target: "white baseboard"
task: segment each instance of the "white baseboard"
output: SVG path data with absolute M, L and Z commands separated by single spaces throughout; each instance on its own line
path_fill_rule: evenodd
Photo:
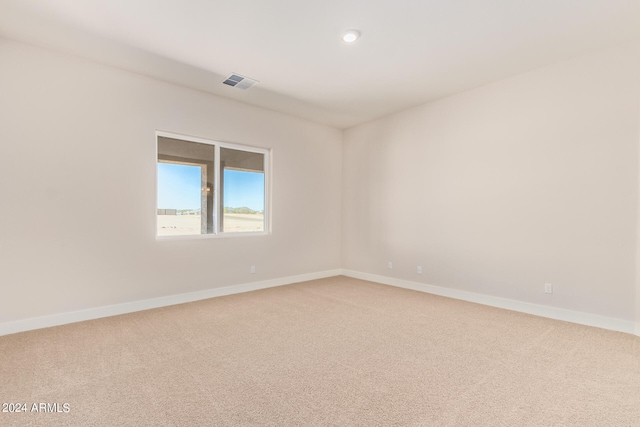
M 340 275 L 343 270 L 338 269 L 262 281 L 187 293 L 130 302 L 52 315 L 9 322 L 0 324 L 0 336 L 21 332 L 83 321 L 156 308 L 223 296 L 279 286 Z
M 477 303 L 481 304 L 575 323 L 633 334 L 640 336 L 640 323 L 580 312 L 524 302 L 420 283 L 344 269 L 338 269 L 269 280 L 162 297 L 82 310 L 8 322 L 0 324 L 0 336 L 21 332 L 134 312 L 251 291 L 341 275 L 369 281 Z
M 540 305 L 514 300 L 436 286 L 415 282 L 343 269 L 342 274 L 346 276 L 379 283 L 423 292 L 481 304 L 564 321 L 611 330 L 623 332 L 640 336 L 640 323 L 613 318 L 587 313 Z

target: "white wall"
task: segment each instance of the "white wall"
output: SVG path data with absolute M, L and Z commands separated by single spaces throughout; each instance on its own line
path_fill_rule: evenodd
M 341 132 L 334 129 L 50 51 L 0 38 L 0 292 L 0 323 L 138 300 L 340 268 L 341 216 Z M 155 134 L 156 129 L 230 142 L 272 148 L 272 236 L 168 241 L 155 241 Z M 249 265 L 256 265 L 257 274 L 249 275 Z
M 637 210 L 638 214 L 638 219 L 637 223 L 636 236 L 637 241 L 636 246 L 636 297 L 635 320 L 635 334 L 640 337 L 640 149 L 638 151 L 638 162 L 639 166 L 638 177 L 639 193 L 637 198 L 638 204 Z M 640 148 L 640 109 L 638 110 L 638 124 L 639 128 L 638 137 L 638 144 Z
M 640 69 L 637 47 L 628 45 L 553 65 L 349 129 L 345 133 L 343 167 L 343 267 L 350 270 L 633 321 L 637 294 L 635 278 L 638 172 Z M 549 281 L 554 287 L 553 295 L 543 294 L 543 285 Z M 423 275 L 416 274 L 416 265 L 424 267 Z M 394 269 L 387 269 L 387 261 L 393 261 Z
M 630 320 L 640 325 L 640 281 L 636 275 L 637 243 L 640 122 L 640 67 L 637 48 L 628 45 L 541 69 L 347 130 L 343 140 L 341 131 L 39 48 L 0 38 L 0 323 L 158 297 L 340 268 Z M 155 241 L 155 129 L 273 149 L 273 236 L 165 241 Z M 542 294 L 544 282 L 554 283 L 554 295 Z M 248 266 L 257 265 L 258 273 L 250 276 Z M 415 274 L 415 265 L 423 265 L 423 275 Z M 387 261 L 394 261 L 394 270 L 386 269 Z

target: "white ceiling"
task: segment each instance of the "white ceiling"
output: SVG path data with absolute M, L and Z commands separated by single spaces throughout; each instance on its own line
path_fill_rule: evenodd
M 0 35 L 68 52 L 158 78 L 341 128 L 345 128 L 388 114 L 593 50 L 640 38 L 640 0 L 235 0 L 0 0 Z M 245 92 L 223 85 L 221 81 L 233 71 L 260 81 L 259 85 Z M 359 41 L 350 45 L 340 41 L 341 32 L 352 28 L 359 29 L 363 35 Z

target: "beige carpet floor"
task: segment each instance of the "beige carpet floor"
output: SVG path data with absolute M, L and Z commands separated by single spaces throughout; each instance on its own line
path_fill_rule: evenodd
M 91 321 L 0 337 L 0 400 L 4 403 L 28 403 L 28 413 L 0 413 L 0 426 L 510 426 L 640 426 L 640 337 L 547 319 L 343 277 L 336 277 Z M 69 412 L 30 412 L 33 403 L 69 404 Z

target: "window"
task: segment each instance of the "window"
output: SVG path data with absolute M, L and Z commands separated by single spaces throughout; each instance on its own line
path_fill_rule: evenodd
M 265 234 L 267 230 L 267 198 L 268 179 L 267 170 L 269 150 L 179 136 L 158 132 L 157 137 L 157 236 L 216 235 L 220 234 L 243 233 Z

